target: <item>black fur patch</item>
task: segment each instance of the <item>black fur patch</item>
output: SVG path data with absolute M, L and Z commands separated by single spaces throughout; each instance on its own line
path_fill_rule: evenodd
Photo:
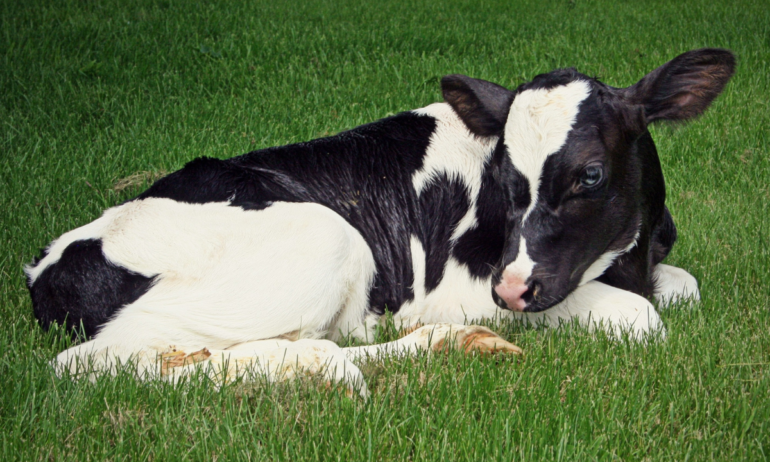
M 440 175 L 424 188 L 420 196 L 420 222 L 422 229 L 418 235 L 426 255 L 426 266 L 425 283 L 426 293 L 435 289 L 441 282 L 450 253 L 451 247 L 450 237 L 459 222 L 469 209 L 469 194 L 465 185 L 458 181 L 450 180 L 444 175 Z
M 516 92 L 517 94 L 526 90 L 532 90 L 543 89 L 547 90 L 552 89 L 558 86 L 566 85 L 577 80 L 593 80 L 580 73 L 574 68 L 566 68 L 564 69 L 558 69 L 551 72 L 535 76 L 532 81 L 524 83 L 517 88 Z
M 662 262 L 671 251 L 677 239 L 677 233 L 675 223 L 667 207 L 665 211 L 662 223 L 653 232 L 651 247 L 651 264 L 654 266 Z
M 505 241 L 506 221 L 506 215 L 508 208 L 506 201 L 506 194 L 501 185 L 494 178 L 492 168 L 486 168 L 482 179 L 482 183 L 476 205 L 476 214 L 477 226 L 469 230 L 458 239 L 454 247 L 452 254 L 459 262 L 465 264 L 472 275 L 478 278 L 485 278 L 490 276 L 500 261 Z
M 48 329 L 53 321 L 65 326 L 76 333 L 82 324 L 85 334 L 89 338 L 96 334 L 100 326 L 112 318 L 122 307 L 135 301 L 151 288 L 154 278 L 149 278 L 132 272 L 108 262 L 103 254 L 101 241 L 92 239 L 72 242 L 64 251 L 59 261 L 46 268 L 29 288 L 33 303 L 35 316 L 44 329 Z

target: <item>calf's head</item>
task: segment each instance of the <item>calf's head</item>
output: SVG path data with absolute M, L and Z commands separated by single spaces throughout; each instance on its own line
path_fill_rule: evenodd
M 648 252 L 653 229 L 663 220 L 665 187 L 656 150 L 647 128 L 650 123 L 663 120 L 684 121 L 700 115 L 722 90 L 734 72 L 735 59 L 728 50 L 702 49 L 685 53 L 653 71 L 628 88 L 614 88 L 570 69 L 541 74 L 512 92 L 493 83 L 458 75 L 444 76 L 442 87 L 445 99 L 475 135 L 500 137 L 490 166 L 506 205 L 506 239 L 501 260 L 493 276 L 493 299 L 502 307 L 518 311 L 542 311 L 561 301 L 578 286 L 602 275 L 619 257 L 632 251 Z M 649 267 L 644 267 L 642 277 L 649 277 Z

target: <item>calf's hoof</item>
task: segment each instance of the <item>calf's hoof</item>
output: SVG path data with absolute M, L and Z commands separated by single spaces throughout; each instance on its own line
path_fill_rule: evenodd
M 407 337 L 416 337 L 416 345 L 421 348 L 428 347 L 434 351 L 440 351 L 446 348 L 459 350 L 467 353 L 478 352 L 485 354 L 499 353 L 520 355 L 524 353 L 521 348 L 503 339 L 487 327 L 475 325 L 468 326 L 457 324 L 437 324 L 420 327 Z
M 457 347 L 468 353 L 475 351 L 484 354 L 493 354 L 498 353 L 519 355 L 523 355 L 523 350 L 517 346 L 503 339 L 486 327 L 480 326 L 469 326 L 458 333 L 455 342 Z

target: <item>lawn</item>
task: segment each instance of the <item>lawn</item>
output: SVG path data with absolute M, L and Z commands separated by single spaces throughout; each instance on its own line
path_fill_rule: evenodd
M 312 1 L 0 1 L 0 422 L 0 460 L 675 460 L 767 460 L 770 456 L 770 102 L 770 8 L 765 0 L 715 1 L 450 0 Z M 614 86 L 626 86 L 682 51 L 706 46 L 731 48 L 740 60 L 735 77 L 704 117 L 685 126 L 652 128 L 668 183 L 668 205 L 678 225 L 680 240 L 666 262 L 687 269 L 700 280 L 703 301 L 694 308 L 674 307 L 660 311 L 669 337 L 646 344 L 614 340 L 570 325 L 556 331 L 513 324 L 497 325 L 498 332 L 527 351 L 523 359 L 448 354 L 431 359 L 385 360 L 362 365 L 372 394 L 366 402 L 308 380 L 276 386 L 240 383 L 222 387 L 138 383 L 128 374 L 88 383 L 56 378 L 47 362 L 70 342 L 61 331 L 43 332 L 34 321 L 21 267 L 52 239 L 99 216 L 102 210 L 134 196 L 154 178 L 198 156 L 229 157 L 256 149 L 319 137 L 440 100 L 439 77 L 457 72 L 514 87 L 539 73 L 571 65 Z M 389 340 L 395 333 L 385 328 L 380 338 Z

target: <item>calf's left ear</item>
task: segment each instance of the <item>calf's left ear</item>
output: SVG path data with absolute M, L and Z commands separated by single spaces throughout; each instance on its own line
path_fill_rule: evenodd
M 486 81 L 472 78 L 458 74 L 443 76 L 441 83 L 444 100 L 449 103 L 471 132 L 479 136 L 498 136 L 502 134 L 513 97 L 513 92 L 499 85 Z
M 647 124 L 659 120 L 686 120 L 702 114 L 711 103 L 722 91 L 734 72 L 736 61 L 734 56 L 729 50 L 705 48 L 684 53 L 651 72 L 634 85 L 623 90 L 630 103 L 643 105 Z

